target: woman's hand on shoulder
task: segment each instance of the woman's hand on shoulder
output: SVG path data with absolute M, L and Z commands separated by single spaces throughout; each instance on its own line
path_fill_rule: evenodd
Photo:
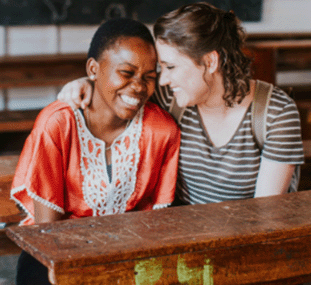
M 93 86 L 92 81 L 89 80 L 88 77 L 84 77 L 80 78 L 70 82 L 63 86 L 57 97 L 58 100 L 68 103 L 73 109 L 81 108 L 83 109 L 90 104 L 92 97 Z

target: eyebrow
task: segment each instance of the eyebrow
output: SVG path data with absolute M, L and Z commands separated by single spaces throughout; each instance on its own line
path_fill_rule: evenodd
M 171 65 L 173 65 L 173 63 L 172 63 L 165 61 L 161 60 L 163 61 L 159 61 L 160 64 Z M 175 65 L 176 64 L 174 64 L 174 65 Z
M 134 65 L 128 62 L 124 62 L 119 65 L 121 65 L 125 64 L 130 66 L 135 69 L 138 69 L 137 66 Z M 156 66 L 155 69 L 149 71 L 146 73 L 151 73 L 155 72 L 156 74 Z

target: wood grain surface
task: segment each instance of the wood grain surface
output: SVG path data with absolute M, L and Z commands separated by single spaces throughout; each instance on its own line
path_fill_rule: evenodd
M 186 206 L 143 212 L 135 212 L 117 215 L 61 221 L 49 224 L 19 227 L 10 227 L 7 231 L 8 236 L 20 246 L 49 268 L 50 280 L 55 284 L 216 284 L 297 284 L 310 280 L 311 268 L 311 214 L 311 192 L 306 191 L 279 196 L 227 202 L 215 204 Z

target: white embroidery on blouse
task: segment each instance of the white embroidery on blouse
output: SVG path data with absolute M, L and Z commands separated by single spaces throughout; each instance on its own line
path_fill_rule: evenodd
M 119 136 L 115 140 L 111 146 L 112 173 L 111 182 L 109 182 L 105 154 L 105 142 L 93 136 L 86 126 L 84 118 L 80 110 L 74 110 L 77 126 L 81 150 L 81 154 L 80 167 L 83 179 L 82 188 L 84 199 L 93 212 L 93 216 L 100 216 L 125 212 L 128 200 L 135 190 L 136 182 L 137 168 L 140 156 L 139 142 L 142 129 L 142 121 L 144 108 L 141 108 L 125 131 Z

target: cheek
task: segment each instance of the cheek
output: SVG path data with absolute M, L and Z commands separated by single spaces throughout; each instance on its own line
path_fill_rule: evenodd
M 123 88 L 128 85 L 128 80 L 125 80 L 125 79 L 118 76 L 112 76 L 106 81 L 107 83 L 107 87 L 110 88 L 115 88 L 120 89 L 118 88 Z
M 156 82 L 151 82 L 153 83 L 149 83 L 147 86 L 147 96 L 149 97 L 153 94 L 155 90 Z
M 190 84 L 193 84 L 193 80 L 194 80 L 193 76 L 189 76 L 191 75 L 191 71 L 189 72 L 188 70 L 180 69 L 173 72 L 172 73 L 172 77 L 174 81 L 178 83 L 178 85 L 184 85 L 186 86 Z

